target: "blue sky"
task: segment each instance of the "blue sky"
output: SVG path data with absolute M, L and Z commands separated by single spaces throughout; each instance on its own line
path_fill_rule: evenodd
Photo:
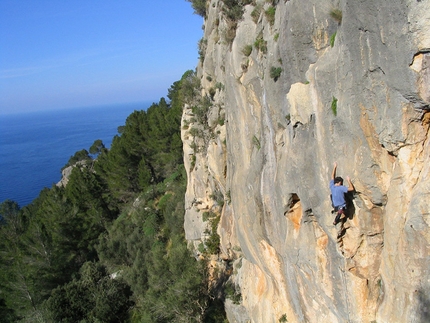
M 198 61 L 197 42 L 202 36 L 202 18 L 194 14 L 190 3 L 183 0 L 0 0 L 0 114 L 31 111 L 69 108 L 133 102 L 157 101 L 162 97 L 167 95 L 167 90 L 173 82 L 179 80 L 185 71 L 196 67 Z

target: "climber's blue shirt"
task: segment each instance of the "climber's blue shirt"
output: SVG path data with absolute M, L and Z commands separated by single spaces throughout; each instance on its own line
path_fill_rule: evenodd
M 332 196 L 333 205 L 336 207 L 341 206 L 346 204 L 344 194 L 348 192 L 348 188 L 346 186 L 340 185 L 336 186 L 334 183 L 334 180 L 331 180 L 330 183 L 330 188 Z

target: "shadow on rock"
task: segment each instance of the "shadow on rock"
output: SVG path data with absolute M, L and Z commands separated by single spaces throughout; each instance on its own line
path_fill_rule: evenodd
M 430 322 L 430 292 L 427 288 L 427 290 L 423 289 L 419 289 L 421 290 L 418 290 L 418 303 L 419 301 L 418 308 L 418 322 L 421 323 L 426 323 Z
M 355 197 L 354 194 L 354 192 L 347 192 L 349 193 L 345 194 L 346 208 L 345 213 L 346 219 L 345 217 L 345 222 L 347 217 L 350 220 L 352 220 L 355 213 L 355 207 L 353 201 Z

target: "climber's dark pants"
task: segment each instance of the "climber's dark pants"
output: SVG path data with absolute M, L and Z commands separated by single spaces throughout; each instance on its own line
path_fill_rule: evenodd
M 338 206 L 334 208 L 334 209 L 336 213 L 336 215 L 334 223 L 336 223 L 336 224 L 340 222 L 340 219 L 346 208 L 346 205 L 341 205 L 343 206 Z

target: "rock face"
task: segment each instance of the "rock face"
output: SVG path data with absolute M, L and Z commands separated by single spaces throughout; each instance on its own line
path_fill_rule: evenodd
M 62 177 L 60 181 L 55 185 L 58 187 L 64 187 L 67 185 L 72 172 L 75 167 L 86 167 L 86 161 L 78 161 L 78 162 L 71 166 L 65 167 L 62 171 Z
M 62 170 L 62 177 L 60 181 L 56 184 L 56 186 L 61 187 L 65 187 L 67 184 L 69 180 L 70 174 L 71 176 L 72 171 L 75 166 L 68 166 Z
M 229 18 L 227 5 L 222 0 L 210 0 L 208 4 L 201 49 L 202 56 L 197 72 L 202 84 L 202 94 L 211 98 L 207 119 L 199 125 L 190 106 L 184 109 L 182 133 L 188 179 L 185 226 L 187 238 L 198 249 L 207 241 L 210 222 L 205 219 L 205 211 L 220 215 L 221 219 L 217 229 L 221 242 L 220 260 L 233 266 L 231 277 L 241 294 L 240 304 L 226 301 L 229 322 L 430 322 L 430 316 L 430 52 L 430 0 L 345 0 L 273 1 L 257 0 L 243 7 L 243 17 L 236 22 Z M 338 176 L 350 176 L 357 191 L 349 197 L 348 217 L 334 228 L 328 183 L 335 160 L 338 164 Z M 201 130 L 191 132 L 190 127 Z

